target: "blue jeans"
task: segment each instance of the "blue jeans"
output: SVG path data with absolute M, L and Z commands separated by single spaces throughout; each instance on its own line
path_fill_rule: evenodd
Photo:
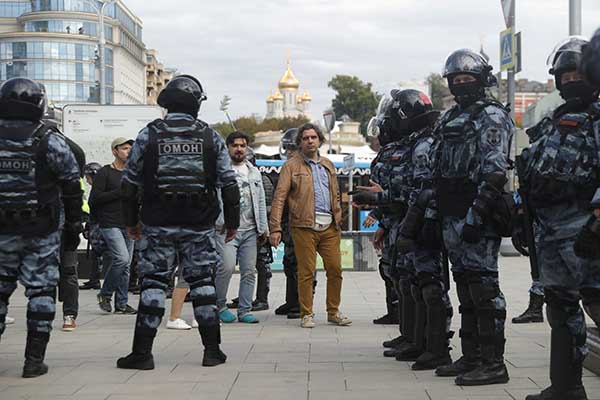
M 216 234 L 216 248 L 222 260 L 217 269 L 215 282 L 217 298 L 217 306 L 220 312 L 226 309 L 227 294 L 230 281 L 237 261 L 239 261 L 240 271 L 239 303 L 238 310 L 238 317 L 241 317 L 251 311 L 254 292 L 256 267 L 258 232 L 254 229 L 249 230 L 239 231 L 234 239 L 227 243 L 224 242 L 225 236 L 220 234 Z
M 99 295 L 111 299 L 114 292 L 115 295 L 115 308 L 121 308 L 127 306 L 128 296 L 129 270 L 133 254 L 134 241 L 128 237 L 125 229 L 117 228 L 101 228 L 102 235 L 111 258 L 111 264 L 106 273 L 104 282 Z

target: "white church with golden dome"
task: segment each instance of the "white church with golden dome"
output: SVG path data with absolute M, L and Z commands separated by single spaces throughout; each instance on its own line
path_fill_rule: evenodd
M 299 90 L 300 84 L 292 72 L 289 58 L 287 64 L 287 69 L 278 83 L 276 92 L 269 95 L 266 101 L 267 105 L 267 112 L 265 118 L 272 118 L 279 119 L 287 117 L 295 118 L 302 115 L 310 119 L 310 105 L 312 98 L 307 89 L 301 95 Z

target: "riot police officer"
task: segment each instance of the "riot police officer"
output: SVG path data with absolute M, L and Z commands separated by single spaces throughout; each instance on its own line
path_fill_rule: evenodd
M 424 351 L 416 344 L 421 343 L 424 332 L 416 328 L 422 326 L 416 323 L 423 321 L 424 307 L 415 303 L 412 290 L 415 280 L 414 268 L 411 257 L 398 254 L 395 248 L 395 243 L 401 222 L 405 215 L 410 195 L 410 183 L 412 179 L 411 162 L 411 149 L 409 138 L 411 131 L 401 116 L 405 98 L 403 91 L 393 90 L 380 101 L 377 113 L 377 124 L 379 131 L 378 139 L 386 145 L 380 150 L 379 162 L 373 169 L 371 186 L 357 188 L 358 192 L 353 195 L 353 204 L 360 206 L 369 205 L 379 207 L 383 216 L 380 220 L 380 225 L 385 231 L 382 239 L 387 240 L 383 247 L 384 272 L 392 281 L 399 300 L 399 326 L 401 335 L 383 344 L 391 348 L 383 352 L 385 357 L 395 357 L 400 361 L 415 361 Z
M 599 90 L 586 82 L 578 70 L 582 57 L 581 50 L 588 42 L 580 38 L 573 37 L 559 44 L 548 60 L 551 65 L 550 73 L 554 75 L 556 86 L 566 103 L 555 110 L 552 116 L 544 119 L 531 129 L 538 139 L 520 155 L 525 165 L 524 182 L 530 207 L 533 211 L 537 222 L 535 228 L 536 244 L 540 261 L 540 276 L 545 289 L 547 308 L 547 318 L 551 328 L 551 353 L 550 374 L 551 386 L 539 394 L 527 396 L 527 400 L 588 399 L 582 383 L 582 364 L 586 354 L 586 327 L 584 313 L 579 304 L 582 299 L 584 307 L 598 327 L 600 323 L 600 232 L 597 228 L 600 214 L 600 192 L 598 188 L 600 169 L 600 105 L 598 101 Z M 594 210 L 590 216 L 590 208 Z
M 378 226 L 373 239 L 373 244 L 376 249 L 381 251 L 378 269 L 385 286 L 385 297 L 387 313 L 381 317 L 373 320 L 373 324 L 388 324 L 395 325 L 399 323 L 399 299 L 395 289 L 390 269 L 391 258 L 390 257 L 389 228 L 386 228 L 386 219 L 384 219 L 385 207 L 375 207 L 369 213 L 365 222 L 365 226 L 369 227 L 377 223 Z M 385 184 L 387 170 L 386 166 L 389 162 L 389 158 L 393 151 L 394 146 L 388 146 L 391 140 L 383 129 L 379 129 L 380 121 L 380 111 L 384 108 L 383 104 L 390 101 L 389 95 L 382 98 L 378 107 L 377 116 L 371 119 L 367 128 L 368 134 L 373 140 L 377 140 L 380 146 L 377 156 L 372 161 L 370 167 L 371 174 L 370 181 L 380 185 Z M 399 343 L 401 336 L 384 342 L 384 347 L 395 348 Z
M 158 97 L 158 104 L 169 111 L 164 119 L 154 121 L 141 131 L 136 139 L 123 174 L 122 186 L 123 208 L 128 234 L 139 241 L 139 268 L 141 279 L 140 300 L 134 334 L 132 353 L 116 362 L 119 368 L 148 370 L 154 368 L 152 345 L 165 310 L 165 292 L 173 272 L 176 261 L 183 270 L 183 277 L 189 284 L 194 314 L 205 350 L 202 365 L 213 366 L 226 362 L 226 356 L 219 348 L 221 340 L 214 279 L 218 258 L 214 245 L 214 224 L 220 212 L 216 189 L 220 188 L 223 205 L 226 240 L 230 241 L 235 236 L 239 223 L 239 191 L 226 147 L 221 137 L 204 122 L 197 119 L 200 106 L 206 97 L 200 82 L 192 76 L 182 75 L 172 79 Z M 141 198 L 141 225 L 138 220 L 138 193 Z
M 46 374 L 49 368 L 43 363 L 55 313 L 56 288 L 59 280 L 59 251 L 61 240 L 61 227 L 64 232 L 63 243 L 65 251 L 75 251 L 81 230 L 82 204 L 82 192 L 79 181 L 80 172 L 74 156 L 61 133 L 54 127 L 45 125 L 42 121 L 46 106 L 46 96 L 43 86 L 28 79 L 16 78 L 4 82 L 0 89 L 0 336 L 4 332 L 8 301 L 19 280 L 25 287 L 25 293 L 29 300 L 27 307 L 27 339 L 23 377 L 28 378 Z M 61 226 L 64 215 L 64 229 Z
M 506 303 L 499 286 L 498 267 L 498 256 L 501 239 L 493 215 L 507 179 L 506 174 L 509 167 L 509 149 L 514 130 L 514 125 L 506 108 L 486 94 L 486 88 L 497 84 L 496 79 L 491 73 L 492 68 L 480 54 L 467 49 L 461 49 L 452 53 L 447 59 L 443 75 L 448 81 L 449 87 L 457 104 L 442 115 L 436 128 L 434 187 L 438 211 L 442 219 L 443 239 L 450 261 L 460 303 L 461 323 L 460 333 L 463 356 L 452 365 L 440 367 L 436 371 L 437 376 L 457 376 L 456 383 L 460 385 L 482 385 L 507 382 L 509 378 L 504 362 Z
M 412 350 L 406 349 L 396 359 L 410 359 L 408 353 L 418 354 L 412 367 L 415 370 L 433 369 L 451 362 L 448 346 L 450 319 L 452 314 L 452 308 L 448 297 L 442 269 L 440 240 L 435 238 L 439 225 L 434 214 L 427 213 L 427 227 L 432 229 L 425 229 L 406 256 L 402 282 L 410 279 L 410 289 L 414 303 L 414 320 Z M 431 152 L 433 126 L 439 114 L 433 108 L 429 97 L 420 91 L 410 90 L 393 91 L 389 116 L 390 124 L 393 130 L 401 133 L 404 138 L 401 143 L 409 150 L 399 171 L 403 171 L 404 179 L 392 182 L 400 191 L 397 199 L 387 199 L 390 203 L 401 199 L 412 209 L 421 196 L 431 197 L 431 187 L 432 173 Z M 401 224 L 411 224 L 410 211 Z M 402 303 L 407 299 L 402 296 Z M 401 225 L 400 232 L 405 227 Z M 394 251 L 400 250 L 395 246 Z

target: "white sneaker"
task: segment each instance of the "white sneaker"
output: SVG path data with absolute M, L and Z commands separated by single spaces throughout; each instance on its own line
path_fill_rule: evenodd
M 179 319 L 177 319 L 173 321 L 169 320 L 168 321 L 166 325 L 167 329 L 183 330 L 187 330 L 191 329 L 191 326 L 187 324 L 184 320 L 177 318 Z
M 15 318 L 14 318 L 7 316 L 5 318 L 5 324 L 7 325 L 16 323 L 15 322 Z
M 304 328 L 314 328 L 316 325 L 314 321 L 314 316 L 313 314 L 309 314 L 309 315 L 304 316 L 301 321 L 301 327 Z
M 198 323 L 195 318 L 192 321 L 192 328 L 197 328 L 199 327 Z

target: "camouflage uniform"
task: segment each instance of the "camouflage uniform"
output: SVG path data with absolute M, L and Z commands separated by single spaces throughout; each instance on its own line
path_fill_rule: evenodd
M 600 103 L 595 103 L 586 111 L 571 111 L 569 106 L 565 105 L 558 108 L 552 118 L 546 118 L 530 130 L 540 138 L 520 155 L 526 163 L 525 178 L 530 206 L 533 210 L 537 222 L 534 227 L 540 267 L 540 279 L 545 291 L 548 318 L 552 331 L 554 348 L 556 336 L 563 332 L 569 343 L 575 343 L 570 369 L 581 369 L 581 364 L 586 354 L 586 330 L 584 314 L 579 304 L 580 299 L 596 324 L 600 324 L 600 260 L 589 260 L 576 257 L 574 249 L 575 238 L 590 218 L 589 204 L 597 191 L 600 174 Z M 563 377 L 551 372 L 552 386 L 564 387 Z
M 39 235 L 34 232 L 30 234 L 11 234 L 6 230 L 11 228 L 3 225 L 0 234 L 0 335 L 4 332 L 8 301 L 17 286 L 17 280 L 25 287 L 25 294 L 29 299 L 27 309 L 27 324 L 28 332 L 48 335 L 52 329 L 52 324 L 55 314 L 55 299 L 59 276 L 60 227 L 57 221 L 51 232 Z M 72 152 L 59 134 L 50 131 L 43 134 L 47 141 L 47 152 L 43 155 L 46 167 L 50 169 L 55 176 L 54 186 L 66 182 L 75 182 L 79 184 L 79 169 Z M 7 211 L 8 206 L 4 204 L 7 198 L 22 196 L 21 192 L 14 193 L 6 192 L 6 188 L 27 188 L 31 177 L 39 172 L 35 170 L 36 160 L 26 176 L 23 171 L 15 173 L 5 168 L 0 169 L 0 193 L 0 209 Z M 29 138 L 25 141 L 13 141 L 0 137 L 0 160 L 7 149 L 24 149 L 33 145 L 34 137 Z M 30 122 L 0 120 L 0 127 L 4 129 L 34 127 Z M 22 224 L 34 224 L 23 219 Z
M 465 108 L 458 105 L 445 112 L 439 121 L 435 131 L 436 141 L 434 145 L 435 163 L 434 183 L 437 197 L 436 201 L 442 220 L 443 239 L 450 261 L 460 303 L 461 323 L 460 333 L 463 353 L 463 359 L 476 364 L 480 351 L 485 365 L 502 365 L 505 343 L 504 328 L 506 316 L 506 302 L 499 285 L 498 268 L 498 255 L 501 239 L 492 226 L 475 215 L 473 209 L 474 201 L 488 191 L 488 176 L 504 178 L 509 166 L 510 145 L 514 132 L 514 125 L 506 109 L 501 104 L 485 98 Z M 464 240 L 465 226 L 479 226 L 480 236 L 470 243 Z
M 424 344 L 419 342 L 416 346 L 427 351 L 413 364 L 413 369 L 429 369 L 442 363 L 447 363 L 450 359 L 448 353 L 448 340 L 450 336 L 450 328 L 453 311 L 445 281 L 440 248 L 440 243 L 433 243 L 432 238 L 427 237 L 415 242 L 414 250 L 411 254 L 416 276 L 413 293 L 418 309 L 417 314 L 422 320 L 418 318 L 416 324 L 420 335 L 417 340 L 425 340 Z M 433 160 L 432 147 L 434 140 L 431 128 L 426 128 L 416 132 L 409 138 L 412 145 L 411 160 L 412 178 L 410 184 L 411 189 L 409 203 L 413 207 L 423 190 L 431 187 L 433 178 Z M 425 220 L 432 224 L 436 233 L 439 228 L 437 212 L 434 201 L 425 212 Z M 424 307 L 424 311 L 419 310 Z
M 190 295 L 194 308 L 194 313 L 204 345 L 220 343 L 220 330 L 214 283 L 214 275 L 219 259 L 214 246 L 214 223 L 219 213 L 219 209 L 206 211 L 208 220 L 204 221 L 205 226 L 193 227 L 185 227 L 186 215 L 177 214 L 176 210 L 171 210 L 173 218 L 179 218 L 179 223 L 175 226 L 160 226 L 149 222 L 153 216 L 144 213 L 146 199 L 142 201 L 142 239 L 139 245 L 141 287 L 140 302 L 136 324 L 136 335 L 154 336 L 164 314 L 165 292 L 177 262 L 183 269 L 183 276 L 190 286 Z M 144 189 L 144 195 L 148 195 L 148 164 L 151 134 L 151 128 L 147 127 L 140 132 L 131 151 L 123 176 L 123 180 Z M 165 126 L 159 121 L 158 140 L 166 140 L 156 145 L 166 151 L 164 146 L 169 144 L 176 145 L 177 133 L 189 132 L 193 124 L 204 124 L 187 114 L 169 113 L 164 120 Z M 212 144 L 216 165 L 214 170 L 217 188 L 227 185 L 237 185 L 234 173 L 230 165 L 230 159 L 224 141 L 216 132 L 212 131 Z M 165 163 L 157 167 L 162 174 L 196 170 L 199 164 L 186 166 L 187 162 L 198 163 L 196 159 L 183 156 L 169 157 Z M 197 183 L 190 177 L 182 176 L 172 182 L 186 182 L 193 187 Z M 202 154 L 208 154 L 206 142 Z M 191 209 L 203 212 L 200 203 L 197 208 Z M 219 204 L 215 198 L 213 204 Z

